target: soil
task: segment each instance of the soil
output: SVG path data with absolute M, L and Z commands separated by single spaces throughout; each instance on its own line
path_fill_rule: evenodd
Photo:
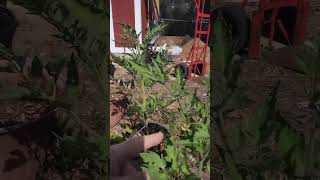
M 242 65 L 242 72 L 241 79 L 248 82 L 250 98 L 257 102 L 253 104 L 251 108 L 255 110 L 256 105 L 261 103 L 271 90 L 278 80 L 281 82 L 278 95 L 278 104 L 281 111 L 285 118 L 290 120 L 293 126 L 303 131 L 303 127 L 310 117 L 310 112 L 306 106 L 308 102 L 304 94 L 304 89 L 305 81 L 304 77 L 296 63 L 295 56 L 303 51 L 298 47 L 284 47 L 271 51 L 267 51 L 263 52 L 263 57 L 259 60 L 252 60 L 246 59 Z M 310 39 L 314 36 L 320 33 L 320 4 L 318 0 L 310 0 L 310 13 L 307 30 L 306 39 Z
M 2 101 L 0 105 L 0 134 L 6 133 L 6 132 L 10 130 L 14 127 L 18 128 L 20 126 L 32 123 L 45 118 L 52 113 L 50 113 L 50 105 L 49 103 L 45 101 L 35 100 L 34 101 L 30 100 L 13 100 L 9 101 Z M 9 127 L 9 129 L 6 128 Z
M 319 22 L 320 16 L 320 2 L 317 0 L 310 0 L 311 10 L 310 14 L 311 14 L 310 18 L 309 19 L 308 32 L 308 36 L 311 37 L 316 34 L 319 34 L 320 30 L 320 20 Z
M 13 179 L 11 180 L 19 179 L 34 180 L 39 173 L 41 173 L 40 169 L 43 168 L 41 165 L 45 161 L 48 156 L 49 158 L 48 150 L 54 146 L 53 136 L 48 130 L 53 121 L 52 117 L 48 117 L 43 120 L 36 123 L 30 123 L 15 129 L 12 129 L 8 132 L 4 134 L 0 134 L 0 140 L 1 144 L 6 144 L 1 148 L 0 153 L 1 158 L 0 161 L 0 179 Z
M 308 107 L 308 99 L 306 98 L 304 89 L 305 85 L 305 79 L 296 63 L 295 55 L 301 53 L 301 49 L 296 47 L 285 47 L 269 52 L 263 52 L 263 58 L 259 60 L 253 60 L 245 59 L 242 65 L 242 73 L 240 79 L 248 83 L 249 88 L 248 93 L 250 99 L 255 101 L 247 108 L 241 111 L 232 113 L 231 120 L 224 124 L 225 132 L 232 132 L 233 122 L 252 117 L 252 113 L 256 110 L 258 105 L 264 102 L 265 98 L 269 95 L 278 81 L 280 81 L 277 97 L 277 105 L 284 119 L 295 129 L 302 133 L 306 133 L 310 125 L 311 115 L 311 111 Z M 309 19 L 307 39 L 311 39 L 315 35 L 320 33 L 320 15 L 319 11 L 320 3 L 316 0 L 311 0 L 311 15 Z M 218 153 L 212 153 L 213 157 L 217 157 Z M 219 169 L 222 168 L 217 165 L 215 168 Z M 216 177 L 213 179 L 221 179 L 221 177 Z
M 0 175 L 0 179 L 22 179 L 22 177 L 27 180 L 31 180 L 35 179 L 38 165 L 38 162 L 33 158 L 29 156 L 28 151 L 26 147 L 18 143 L 18 141 L 14 138 L 11 136 L 8 135 L 4 136 L 0 136 L 0 140 L 1 144 L 5 144 L 5 146 L 2 146 L 0 150 L 1 157 L 0 166 L 1 171 Z M 15 156 L 13 152 L 15 152 Z
M 308 106 L 308 100 L 305 95 L 304 89 L 305 81 L 303 74 L 297 72 L 280 66 L 275 63 L 282 64 L 286 63 L 291 67 L 296 67 L 292 58 L 292 54 L 286 54 L 288 58 L 276 58 L 276 53 L 272 53 L 272 56 L 263 59 L 258 61 L 256 60 L 245 60 L 242 66 L 242 73 L 240 79 L 247 82 L 249 90 L 247 92 L 250 99 L 254 101 L 249 106 L 242 110 L 232 112 L 227 121 L 223 124 L 224 130 L 228 134 L 233 132 L 233 128 L 239 121 L 251 118 L 259 106 L 264 102 L 266 97 L 272 92 L 272 90 L 276 85 L 278 81 L 280 81 L 280 85 L 278 89 L 277 98 L 277 107 L 280 111 L 281 114 L 291 127 L 304 134 L 307 133 L 310 126 L 311 125 L 312 113 Z M 218 158 L 217 150 L 213 149 L 212 158 L 214 159 Z M 219 165 L 214 165 L 218 172 L 221 172 L 222 167 Z M 221 138 L 214 135 L 216 141 Z M 284 53 L 289 51 L 281 49 Z M 216 177 L 213 179 L 221 179 L 221 177 Z M 282 57 L 286 55 L 282 55 Z
M 303 75 L 293 71 L 261 61 L 253 61 L 247 60 L 243 65 L 243 70 L 241 79 L 248 82 L 250 99 L 254 100 L 256 102 L 252 106 L 247 109 L 256 110 L 257 105 L 263 103 L 266 97 L 271 93 L 272 89 L 279 80 L 280 84 L 277 97 L 278 101 L 278 106 L 284 118 L 288 120 L 291 125 L 298 130 L 304 131 L 306 125 L 308 121 L 311 117 L 311 112 L 307 107 L 308 101 L 304 93 L 305 77 L 304 79 Z
M 73 114 L 85 124 L 95 130 L 99 134 L 104 133 L 104 122 L 102 118 L 104 111 L 102 104 L 101 98 L 96 90 L 95 85 L 90 78 L 89 74 L 84 71 L 80 71 L 80 85 L 76 93 L 70 92 L 65 96 L 57 97 L 56 102 L 60 102 L 58 104 L 54 105 L 45 100 L 29 99 L 19 99 L 7 101 L 1 100 L 0 105 L 0 144 L 4 145 L 0 152 L 0 179 L 10 179 L 15 180 L 22 179 L 29 180 L 34 180 L 37 173 L 41 173 L 43 170 L 42 161 L 37 160 L 27 144 L 21 142 L 24 136 L 12 136 L 13 131 L 20 133 L 24 131 L 26 136 L 33 133 L 37 133 L 36 138 L 28 139 L 29 143 L 34 143 L 37 141 L 43 141 L 45 142 L 48 137 L 52 137 L 51 129 L 50 126 L 43 126 L 36 128 L 28 128 L 31 126 L 38 126 L 43 123 L 46 123 L 48 119 L 55 118 L 55 108 L 66 108 L 73 112 Z M 48 150 L 41 144 L 37 145 L 38 149 L 34 150 L 33 152 L 46 153 L 56 148 L 53 141 Z M 13 82 L 19 79 L 14 76 L 5 83 L 14 87 L 20 83 Z M 11 152 L 14 152 L 17 151 L 21 154 L 21 160 L 17 159 Z M 16 162 L 11 165 L 12 157 Z M 59 174 L 55 172 L 54 176 L 58 176 Z M 12 168 L 5 168 L 9 166 Z M 6 76 L 2 76 L 4 79 Z
M 0 179 L 21 180 L 19 179 L 30 180 L 34 180 L 37 173 L 42 173 L 43 169 L 43 159 L 39 161 L 35 153 L 45 153 L 50 151 L 48 149 L 56 148 L 54 142 L 47 140 L 53 137 L 47 122 L 47 121 L 56 116 L 49 113 L 52 109 L 47 106 L 50 104 L 44 101 L 40 102 L 33 100 L 25 100 L 17 99 L 10 101 L 0 101 L 0 124 L 5 124 L 2 122 L 10 120 L 16 126 L 8 131 L 4 131 L 8 129 L 0 126 Z M 68 45 L 62 41 L 56 39 L 51 35 L 57 33 L 56 29 L 44 20 L 37 16 L 26 14 L 27 10 L 19 6 L 14 5 L 8 1 L 8 8 L 14 12 L 18 21 L 19 25 L 13 41 L 13 52 L 17 55 L 42 56 L 41 62 L 44 64 L 49 61 L 54 61 L 54 59 L 64 57 L 71 52 Z M 59 107 L 67 106 L 76 118 L 80 119 L 85 124 L 93 129 L 99 134 L 104 134 L 105 121 L 102 121 L 104 112 L 102 98 L 99 93 L 88 69 L 81 65 L 79 67 L 79 84 L 78 88 L 72 89 L 68 89 L 68 93 L 62 96 L 57 96 L 55 100 L 60 102 Z M 16 73 L 0 72 L 0 87 L 16 87 L 20 85 L 23 78 L 21 73 Z M 38 80 L 32 79 L 31 83 L 31 87 L 43 87 L 41 83 L 44 80 Z M 31 149 L 30 144 L 37 144 L 31 146 L 38 149 Z M 59 176 L 52 179 L 60 180 Z M 57 172 L 51 176 L 58 176 Z M 49 145 L 45 142 L 52 142 Z M 31 136 L 33 138 L 25 139 Z M 49 87 L 44 87 L 44 90 Z
M 261 103 L 264 99 L 271 91 L 272 87 L 276 84 L 277 80 L 281 82 L 277 96 L 278 100 L 278 105 L 282 114 L 289 122 L 293 127 L 302 132 L 305 130 L 311 117 L 311 111 L 307 107 L 308 101 L 305 96 L 304 85 L 305 87 L 305 79 L 296 63 L 295 56 L 303 51 L 298 47 L 284 47 L 270 52 L 264 53 L 262 60 L 245 60 L 242 66 L 242 74 L 241 78 L 249 83 L 249 93 L 252 99 L 257 102 L 252 107 L 253 110 L 256 105 Z M 307 40 L 320 33 L 320 3 L 316 0 L 310 0 L 311 9 L 308 26 Z

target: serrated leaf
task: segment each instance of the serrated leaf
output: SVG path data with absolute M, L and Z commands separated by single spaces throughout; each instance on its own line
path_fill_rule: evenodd
M 150 152 L 146 153 L 140 153 L 140 155 L 144 162 L 158 169 L 165 169 L 166 165 L 165 161 L 156 153 L 154 152 Z
M 209 130 L 207 125 L 205 124 L 200 124 L 198 128 L 197 129 L 197 130 L 194 135 L 194 140 L 206 139 L 210 138 Z
M 173 146 L 168 146 L 166 149 L 167 157 L 166 155 L 165 160 L 172 163 L 171 168 L 176 171 L 178 171 L 179 165 L 178 166 L 178 161 L 179 151 L 177 151 L 177 149 Z
M 194 104 L 197 98 L 196 91 L 195 91 L 191 96 L 188 101 L 188 108 L 190 109 Z
M 156 168 L 151 166 L 152 167 L 142 167 L 142 170 L 147 173 L 148 173 L 148 174 L 150 177 L 150 179 L 159 180 L 169 180 L 169 177 L 165 174 L 159 171 L 160 170 Z

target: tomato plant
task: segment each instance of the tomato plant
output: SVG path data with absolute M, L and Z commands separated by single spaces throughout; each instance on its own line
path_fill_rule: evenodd
M 155 27 L 151 27 L 146 33 L 145 38 L 141 44 L 137 43 L 133 46 L 125 46 L 131 48 L 133 53 L 121 58 L 114 57 L 114 61 L 124 67 L 132 76 L 133 85 L 126 89 L 126 94 L 129 100 L 129 114 L 137 114 L 137 119 L 143 122 L 147 129 L 150 122 L 154 122 L 162 124 L 164 123 L 168 124 L 166 127 L 171 135 L 164 143 L 164 149 L 159 152 L 150 151 L 140 154 L 143 161 L 142 169 L 150 174 L 151 179 L 200 179 L 203 172 L 209 172 L 210 165 L 209 154 L 210 150 L 209 117 L 209 104 L 201 99 L 196 91 L 190 93 L 186 86 L 187 80 L 183 79 L 179 70 L 176 71 L 175 77 L 171 80 L 173 76 L 170 75 L 169 62 L 165 52 L 158 52 L 155 57 L 151 57 L 151 63 L 145 61 L 150 43 L 155 36 L 165 28 L 165 24 Z M 121 24 L 126 33 L 122 39 L 138 42 L 136 32 L 129 26 Z M 207 79 L 202 83 L 203 88 L 209 89 L 209 80 Z M 152 90 L 155 85 L 158 89 L 156 91 Z M 134 136 L 135 132 L 131 134 Z

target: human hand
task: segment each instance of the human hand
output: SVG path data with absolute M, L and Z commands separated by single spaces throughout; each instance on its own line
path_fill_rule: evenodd
M 159 132 L 159 133 L 152 134 L 147 136 L 143 136 L 134 138 L 122 143 L 111 146 L 110 156 L 111 162 L 111 180 L 148 180 L 149 178 L 147 174 L 143 172 L 139 172 L 128 162 L 138 156 L 140 152 L 144 151 L 161 143 L 164 137 L 163 133 Z M 110 127 L 113 128 L 122 119 L 124 112 L 122 106 L 114 102 L 110 103 Z
M 149 135 L 135 138 L 125 142 L 111 146 L 110 156 L 111 162 L 111 180 L 150 180 L 149 176 L 143 172 L 138 172 L 132 165 L 128 162 L 133 159 L 139 155 L 139 153 L 152 147 L 159 145 L 163 141 L 164 137 L 163 133 L 159 132 L 154 134 Z M 122 106 L 118 106 L 114 103 L 110 103 L 110 127 L 113 128 L 122 119 L 123 115 L 123 111 L 118 109 Z M 206 173 L 203 173 L 201 179 L 204 180 L 209 180 L 210 176 Z
M 111 158 L 111 179 L 114 180 L 150 180 L 146 173 L 138 171 L 128 162 L 138 156 L 140 152 L 144 151 L 161 143 L 164 137 L 163 133 L 159 132 L 154 134 L 134 138 L 125 142 L 111 146 L 110 156 Z

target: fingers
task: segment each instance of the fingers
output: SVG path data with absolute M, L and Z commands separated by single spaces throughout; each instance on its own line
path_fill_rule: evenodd
M 164 137 L 163 133 L 159 132 L 160 133 L 157 133 L 145 136 L 138 137 L 134 138 L 122 143 L 115 145 L 112 146 L 113 152 L 116 152 L 119 158 L 120 156 L 122 160 L 129 160 L 134 158 L 139 155 L 139 153 L 150 148 L 158 145 L 162 142 Z
M 150 180 L 150 178 L 146 173 L 140 172 L 138 173 L 137 173 L 133 175 L 123 176 L 111 177 L 111 180 Z
M 141 150 L 143 151 L 155 146 L 159 145 L 163 140 L 164 138 L 164 134 L 161 132 L 160 132 L 146 136 L 144 136 L 144 148 Z
M 133 166 L 128 163 L 126 163 L 123 168 L 122 171 L 122 173 L 120 174 L 125 175 L 134 175 L 138 173 L 139 173 Z
M 111 149 L 111 158 L 110 160 L 111 164 L 111 168 L 110 170 L 111 176 L 120 175 L 125 176 L 130 175 L 134 175 L 139 173 L 139 171 L 130 164 L 129 161 L 121 160 L 122 158 L 122 156 L 119 156 L 118 152 L 114 152 L 114 149 Z

